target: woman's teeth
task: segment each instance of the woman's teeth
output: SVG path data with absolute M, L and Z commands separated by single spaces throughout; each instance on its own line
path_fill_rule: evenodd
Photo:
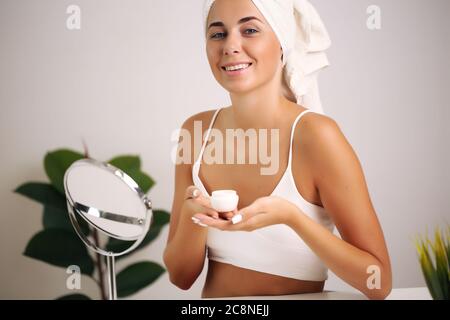
M 230 66 L 222 67 L 227 71 L 234 71 L 248 68 L 251 64 L 238 64 L 240 65 Z

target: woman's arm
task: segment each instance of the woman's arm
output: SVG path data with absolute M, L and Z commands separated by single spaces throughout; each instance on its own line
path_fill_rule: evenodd
M 195 281 L 203 269 L 206 252 L 206 241 L 207 233 L 206 229 L 193 223 L 191 219 L 192 215 L 203 211 L 197 207 L 198 211 L 193 211 L 196 204 L 190 203 L 194 200 L 185 200 L 188 187 L 193 184 L 192 177 L 192 164 L 195 157 L 193 153 L 194 139 L 193 133 L 194 121 L 200 120 L 204 117 L 203 113 L 187 119 L 181 127 L 191 133 L 191 163 L 180 163 L 175 165 L 175 189 L 171 213 L 168 238 L 163 258 L 170 277 L 170 281 L 178 287 L 184 290 L 189 289 Z M 180 143 L 177 150 L 180 151 Z
M 168 241 L 164 253 L 163 259 L 168 271 L 171 283 L 184 290 L 188 290 L 199 276 L 203 269 L 206 255 L 206 247 L 207 229 L 193 223 L 191 217 L 198 211 L 192 211 L 189 206 L 183 205 L 179 211 L 172 211 L 171 222 Z M 186 193 L 191 192 L 189 189 Z
M 334 120 L 325 116 L 320 116 L 305 122 L 302 130 L 301 141 L 302 156 L 307 157 L 323 206 L 334 222 L 342 238 L 337 237 L 324 227 L 299 211 L 291 215 L 287 223 L 336 275 L 372 299 L 383 299 L 391 292 L 392 282 L 390 261 L 382 230 L 370 199 L 362 168 L 355 153 Z M 376 281 L 370 281 L 378 275 L 380 276 L 380 288 L 371 288 Z

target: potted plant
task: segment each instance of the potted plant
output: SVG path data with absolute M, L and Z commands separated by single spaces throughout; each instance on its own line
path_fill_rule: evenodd
M 64 173 L 74 161 L 89 157 L 86 147 L 84 154 L 65 148 L 46 153 L 44 160 L 44 168 L 50 182 L 28 182 L 21 185 L 14 191 L 43 205 L 43 229 L 34 235 L 29 241 L 23 254 L 28 257 L 42 261 L 49 264 L 66 268 L 71 265 L 80 266 L 80 272 L 92 278 L 97 284 L 99 288 L 101 299 L 107 299 L 105 278 L 106 274 L 104 256 L 90 252 L 76 234 L 70 221 L 67 208 L 63 183 Z M 141 261 L 126 267 L 117 274 L 117 294 L 119 298 L 131 295 L 151 284 L 165 272 L 164 268 L 157 263 L 149 261 Z M 152 188 L 155 183 L 153 179 L 141 170 L 141 162 L 138 156 L 123 155 L 115 157 L 107 162 L 122 170 L 135 180 L 145 194 Z M 153 241 L 159 234 L 164 225 L 169 222 L 169 215 L 166 211 L 153 209 L 153 222 L 143 241 L 133 252 L 143 248 Z M 128 246 L 128 242 L 109 238 L 105 248 L 119 250 Z M 97 230 L 91 229 L 85 221 L 81 228 L 98 244 L 99 236 Z M 68 294 L 58 299 L 91 299 L 84 294 Z M 130 254 L 126 254 L 116 258 L 120 259 Z
M 426 284 L 431 295 L 434 300 L 449 300 L 450 284 L 450 226 L 442 232 L 439 228 L 436 229 L 435 234 L 434 241 L 430 240 L 427 235 L 424 238 L 420 237 L 416 240 L 416 247 L 420 264 L 425 280 Z

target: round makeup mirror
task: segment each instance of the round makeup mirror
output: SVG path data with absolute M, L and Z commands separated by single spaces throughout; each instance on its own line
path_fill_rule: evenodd
M 152 220 L 152 205 L 150 200 L 142 191 L 134 180 L 121 170 L 109 164 L 92 159 L 82 159 L 75 162 L 66 170 L 64 178 L 64 185 L 70 219 L 76 232 L 88 248 L 102 255 L 106 256 L 108 269 L 109 298 L 113 300 L 117 299 L 116 289 L 114 257 L 122 255 L 131 251 L 141 243 L 148 231 Z M 92 228 L 98 230 L 100 234 L 126 242 L 129 246 L 117 252 L 111 252 L 84 233 L 79 219 L 84 220 Z

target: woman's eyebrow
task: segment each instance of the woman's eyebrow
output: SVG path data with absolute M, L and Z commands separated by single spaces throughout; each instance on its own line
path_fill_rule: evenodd
M 238 24 L 241 24 L 254 19 L 260 21 L 262 24 L 262 21 L 256 17 L 254 16 L 249 16 L 247 17 L 241 18 L 238 22 Z M 220 21 L 216 21 L 218 22 L 214 22 L 209 25 L 208 29 L 215 26 L 222 27 L 224 26 L 224 23 Z

